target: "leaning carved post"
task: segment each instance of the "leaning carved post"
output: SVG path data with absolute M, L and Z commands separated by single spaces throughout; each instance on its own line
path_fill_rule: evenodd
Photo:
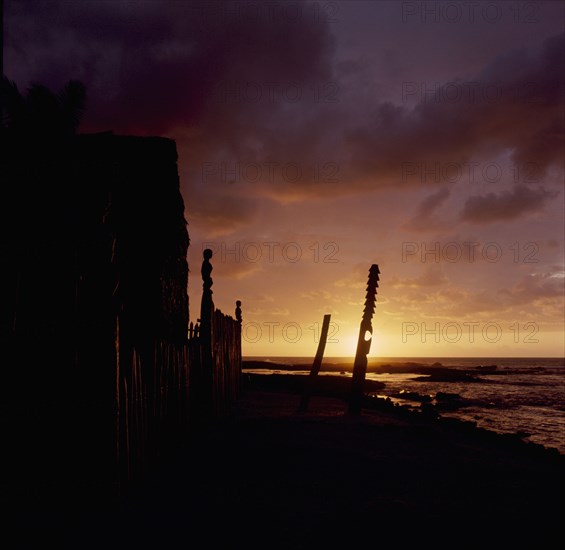
M 364 392 L 364 384 L 367 367 L 367 356 L 370 350 L 373 330 L 372 325 L 372 318 L 375 310 L 376 296 L 380 272 L 377 264 L 373 264 L 369 271 L 365 306 L 360 326 L 357 348 L 354 364 L 350 398 L 348 411 L 352 414 L 359 414 L 361 411 Z M 366 338 L 367 333 L 371 335 Z

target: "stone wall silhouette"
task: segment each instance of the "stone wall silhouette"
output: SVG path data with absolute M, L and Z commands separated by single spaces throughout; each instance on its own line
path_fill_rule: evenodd
M 1 325 L 5 336 L 2 403 L 8 434 L 8 468 L 12 468 L 19 481 L 41 496 L 62 488 L 70 494 L 87 491 L 116 493 L 122 483 L 141 470 L 143 464 L 160 452 L 160 442 L 186 425 L 188 378 L 187 343 L 188 321 L 188 267 L 186 257 L 189 241 L 179 183 L 175 142 L 164 138 L 121 136 L 108 133 L 62 137 L 24 136 L 4 140 L 2 159 L 4 202 L 2 240 L 6 269 L 5 310 Z

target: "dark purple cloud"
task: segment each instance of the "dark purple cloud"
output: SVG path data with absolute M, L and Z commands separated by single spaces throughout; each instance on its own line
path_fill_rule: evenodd
M 436 230 L 441 224 L 436 215 L 436 211 L 445 203 L 450 196 L 451 193 L 448 187 L 442 187 L 437 191 L 428 196 L 421 202 L 415 215 L 404 227 L 408 229 L 423 230 Z
M 539 322 L 562 320 L 562 217 L 552 191 L 563 170 L 564 55 L 563 10 L 556 2 L 499 2 L 502 20 L 423 21 L 418 15 L 403 23 L 400 1 L 220 0 L 111 0 L 5 0 L 4 64 L 6 73 L 23 91 L 33 80 L 58 91 L 71 77 L 86 83 L 89 100 L 82 132 L 106 130 L 137 135 L 160 134 L 177 140 L 179 171 L 191 239 L 189 262 L 199 266 L 204 243 L 221 247 L 214 257 L 217 305 L 233 311 L 233 298 L 242 299 L 247 320 L 271 322 L 285 316 L 308 327 L 328 311 L 342 327 L 345 343 L 347 326 L 357 329 L 369 264 L 380 263 L 382 275 L 378 299 L 383 342 L 400 340 L 388 319 L 429 320 L 433 317 L 518 320 L 538 315 Z M 506 172 L 496 188 L 450 181 L 453 170 L 426 178 L 421 171 L 469 162 L 498 163 Z M 232 252 L 238 244 L 278 242 L 276 261 L 244 261 Z M 298 242 L 304 254 L 298 263 L 284 262 L 280 250 L 288 242 Z M 486 245 L 501 246 L 500 262 L 484 258 Z M 338 246 L 337 263 L 326 262 L 325 242 Z M 404 244 L 415 246 L 419 251 L 404 262 Z M 420 7 L 452 4 L 431 1 L 411 3 Z M 471 3 L 478 12 L 495 2 Z M 537 21 L 515 20 L 534 11 Z M 540 353 L 557 350 L 554 343 L 539 348 Z M 197 272 L 189 292 L 199 292 Z M 324 16 L 337 6 L 334 22 Z M 291 353 L 311 353 L 305 346 Z M 391 355 L 406 351 L 390 346 Z M 222 243 L 231 252 L 222 257 Z
M 543 188 L 532 189 L 522 185 L 518 185 L 509 191 L 498 193 L 489 193 L 485 195 L 470 197 L 465 203 L 461 213 L 462 220 L 480 224 L 504 220 L 509 220 L 517 218 L 524 214 L 541 211 L 548 200 L 557 196 L 556 192 L 548 191 Z
M 7 0 L 5 65 L 8 75 L 24 87 L 30 78 L 58 89 L 68 78 L 80 78 L 86 83 L 90 99 L 84 130 L 112 130 L 125 133 L 169 135 L 177 140 L 190 186 L 201 185 L 221 196 L 227 188 L 221 166 L 244 168 L 258 164 L 263 172 L 257 180 L 239 173 L 237 194 L 257 197 L 264 196 L 281 200 L 352 194 L 389 186 L 419 187 L 442 182 L 421 177 L 422 167 L 436 163 L 460 165 L 478 157 L 490 158 L 509 153 L 517 164 L 535 163 L 541 179 L 548 167 L 561 161 L 563 148 L 563 96 L 565 56 L 565 34 L 548 38 L 538 52 L 515 50 L 491 60 L 471 79 L 456 75 L 428 94 L 429 82 L 406 81 L 402 92 L 413 101 L 382 101 L 370 64 L 359 57 L 337 56 L 337 27 L 329 24 L 315 2 L 293 2 L 293 11 L 281 11 L 282 3 L 219 1 L 211 2 L 47 2 L 21 3 Z M 386 66 L 402 66 L 402 49 L 376 41 L 380 58 L 388 59 Z M 394 3 L 386 5 L 385 14 L 397 16 L 398 36 L 410 44 Z M 205 163 L 216 163 L 216 174 L 203 181 Z
M 26 86 L 26 77 L 57 88 L 69 78 L 81 78 L 92 93 L 86 128 L 99 130 L 110 129 L 121 132 L 163 134 L 178 126 L 205 124 L 219 116 L 223 117 L 225 130 L 235 121 L 247 104 L 222 102 L 222 93 L 250 83 L 259 85 L 296 82 L 305 85 L 330 78 L 333 41 L 322 12 L 314 10 L 308 2 L 294 2 L 295 10 L 269 11 L 263 2 L 218 0 L 214 2 L 36 2 L 28 4 L 6 1 L 6 69 L 10 78 Z
M 564 78 L 562 68 L 565 64 L 565 34 L 546 39 L 541 51 L 533 55 L 523 51 L 515 51 L 496 59 L 472 80 L 455 79 L 435 89 L 424 83 L 414 82 L 406 84 L 405 93 L 419 97 L 419 101 L 413 109 L 388 103 L 375 104 L 367 113 L 367 123 L 349 132 L 347 142 L 352 151 L 352 162 L 359 178 L 371 177 L 382 185 L 393 184 L 416 185 L 441 182 L 443 178 L 421 178 L 422 166 L 455 164 L 460 165 L 476 156 L 494 156 L 512 150 L 515 163 L 535 162 L 542 174 L 550 164 L 561 162 L 564 144 L 563 134 Z M 402 171 L 405 166 L 412 168 L 408 173 Z
M 556 299 L 563 296 L 563 272 L 561 267 L 554 272 L 535 273 L 523 277 L 518 281 L 509 289 L 501 289 L 499 293 L 509 296 L 515 304 L 531 303 L 540 300 L 547 300 L 557 306 Z

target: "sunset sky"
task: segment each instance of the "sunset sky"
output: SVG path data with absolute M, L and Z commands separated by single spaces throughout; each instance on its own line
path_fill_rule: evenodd
M 191 320 L 198 318 L 201 289 L 200 267 L 203 247 L 213 248 L 214 302 L 219 309 L 233 315 L 236 299 L 242 300 L 244 356 L 313 356 L 324 313 L 333 318 L 325 356 L 354 355 L 369 266 L 378 264 L 381 272 L 370 357 L 411 356 L 564 356 L 564 130 L 565 2 L 273 1 L 257 2 L 127 1 L 4 1 L 4 73 L 23 90 L 36 81 L 58 91 L 69 79 L 80 79 L 87 85 L 88 107 L 81 131 L 166 136 L 177 141 L 179 172 L 191 243 L 189 248 Z

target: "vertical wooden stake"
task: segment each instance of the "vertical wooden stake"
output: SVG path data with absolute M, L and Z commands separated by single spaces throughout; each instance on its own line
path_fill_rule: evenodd
M 299 410 L 302 412 L 306 412 L 309 403 L 310 397 L 314 387 L 315 381 L 320 369 L 325 348 L 331 315 L 327 313 L 324 317 L 318 348 L 311 369 L 309 376 L 305 383 L 304 389 L 300 404 Z

